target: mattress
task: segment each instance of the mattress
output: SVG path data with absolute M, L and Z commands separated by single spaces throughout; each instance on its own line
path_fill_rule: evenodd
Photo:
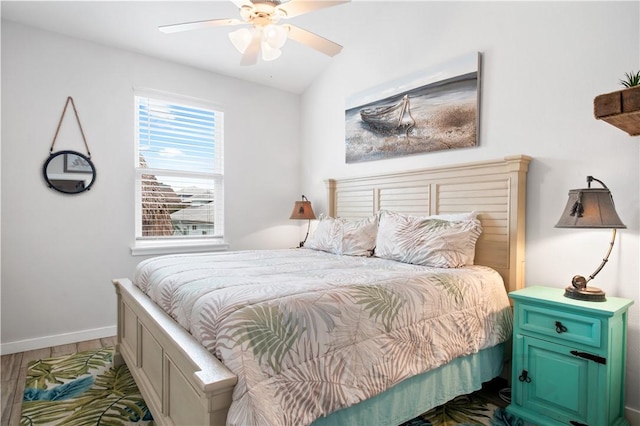
M 227 420 L 229 425 L 306 425 L 319 418 L 377 395 L 411 377 L 432 370 L 453 360 L 502 343 L 511 336 L 512 318 L 508 298 L 500 275 L 490 268 L 479 266 L 450 269 L 432 268 L 371 257 L 342 256 L 308 249 L 290 249 L 161 256 L 140 262 L 134 275 L 134 283 L 199 342 L 224 363 L 238 378 Z

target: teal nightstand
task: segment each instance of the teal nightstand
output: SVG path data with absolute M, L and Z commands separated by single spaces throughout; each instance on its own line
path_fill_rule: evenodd
M 512 376 L 512 399 L 507 411 L 535 424 L 542 425 L 587 425 L 594 426 L 617 425 L 629 425 L 624 416 L 625 363 L 627 340 L 627 310 L 633 304 L 632 300 L 607 296 L 606 302 L 586 302 L 563 297 L 564 289 L 535 286 L 512 292 L 508 295 L 514 300 L 514 322 Z

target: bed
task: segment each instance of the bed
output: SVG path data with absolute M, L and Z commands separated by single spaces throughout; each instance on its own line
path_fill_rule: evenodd
M 336 396 L 336 406 L 327 411 L 324 403 L 329 397 L 317 394 L 306 401 L 290 400 L 294 413 L 281 414 L 279 409 L 269 410 L 269 401 L 256 402 L 254 395 L 270 394 L 282 396 L 284 392 L 273 383 L 250 382 L 250 377 L 259 377 L 258 364 L 264 364 L 269 369 L 281 369 L 268 354 L 243 347 L 234 349 L 227 338 L 216 350 L 212 342 L 219 336 L 235 336 L 230 324 L 247 319 L 236 306 L 228 317 L 209 318 L 209 328 L 203 327 L 192 335 L 187 331 L 202 315 L 194 313 L 212 310 L 178 307 L 166 294 L 174 293 L 193 308 L 199 303 L 199 298 L 177 289 L 169 270 L 178 269 L 188 276 L 188 283 L 209 281 L 216 285 L 217 279 L 198 274 L 212 261 L 221 261 L 219 270 L 239 269 L 250 281 L 272 275 L 275 263 L 292 273 L 285 286 L 272 283 L 279 296 L 258 308 L 264 311 L 282 305 L 309 280 L 320 286 L 313 290 L 318 298 L 349 294 L 342 299 L 355 299 L 342 284 L 350 279 L 337 273 L 343 269 L 356 270 L 360 280 L 366 281 L 373 276 L 383 277 L 388 289 L 398 289 L 405 280 L 410 291 L 415 291 L 415 280 L 423 280 L 421 266 L 389 259 L 337 255 L 327 251 L 304 249 L 166 256 L 142 262 L 133 279 L 115 279 L 118 308 L 118 334 L 115 363 L 126 362 L 158 424 L 177 425 L 225 425 L 229 417 L 230 423 L 301 424 L 327 425 L 336 424 L 399 424 L 453 397 L 478 389 L 482 383 L 498 375 L 502 369 L 503 342 L 509 329 L 499 326 L 494 334 L 451 339 L 447 346 L 458 340 L 472 340 L 472 349 L 438 352 L 439 361 L 430 367 L 430 361 L 412 361 L 413 373 L 386 371 L 384 385 L 369 393 L 345 392 L 347 403 Z M 454 215 L 475 211 L 482 228 L 473 253 L 473 265 L 451 271 L 469 269 L 481 283 L 497 277 L 502 293 L 481 292 L 476 298 L 507 301 L 506 292 L 523 287 L 526 172 L 530 158 L 526 156 L 510 156 L 502 159 L 365 177 L 326 180 L 329 216 L 347 221 L 363 221 L 371 217 Z M 362 369 L 369 362 L 344 362 L 344 353 L 331 349 L 330 353 L 339 357 L 328 364 L 343 369 L 360 368 L 348 373 L 351 380 L 376 381 Z M 367 346 L 376 339 L 367 337 L 358 342 L 380 358 L 400 357 L 405 352 L 392 349 L 388 340 L 377 346 Z M 303 362 L 314 362 L 311 354 L 326 343 L 324 337 L 316 342 L 304 341 Z M 496 307 L 488 313 L 476 315 L 477 321 L 493 324 L 505 311 Z M 257 417 L 241 417 L 247 406 L 260 406 Z M 380 327 L 390 329 L 388 312 L 371 316 L 382 320 Z M 154 291 L 147 286 L 154 276 L 167 285 Z M 259 273 L 246 268 L 247 262 L 256 260 Z M 458 302 L 454 298 L 436 302 L 446 307 Z M 329 328 L 324 322 L 322 327 L 304 326 L 316 331 Z M 380 367 L 389 369 L 391 364 L 380 362 Z M 324 402 L 318 406 L 312 406 L 314 399 Z M 228 359 L 229 368 L 218 359 Z M 410 279 L 400 273 L 416 276 Z M 337 336 L 344 341 L 346 333 Z

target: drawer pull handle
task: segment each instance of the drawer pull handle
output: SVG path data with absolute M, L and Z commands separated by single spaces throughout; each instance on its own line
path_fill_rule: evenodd
M 528 371 L 526 370 L 522 370 L 522 372 L 518 379 L 520 380 L 518 381 L 529 383 L 531 382 L 531 378 L 528 375 Z
M 575 356 L 579 357 L 596 362 L 596 363 L 606 365 L 606 358 L 588 353 L 572 350 L 574 351 L 570 351 L 571 354 Z
M 555 322 L 556 332 L 559 334 L 566 332 L 567 332 L 567 328 L 559 321 L 557 321 Z

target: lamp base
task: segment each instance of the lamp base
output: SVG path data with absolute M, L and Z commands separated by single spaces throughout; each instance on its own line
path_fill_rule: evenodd
M 570 298 L 577 300 L 587 301 L 594 302 L 602 302 L 606 301 L 605 292 L 597 287 L 591 287 L 577 288 L 572 285 L 565 288 L 564 296 Z

